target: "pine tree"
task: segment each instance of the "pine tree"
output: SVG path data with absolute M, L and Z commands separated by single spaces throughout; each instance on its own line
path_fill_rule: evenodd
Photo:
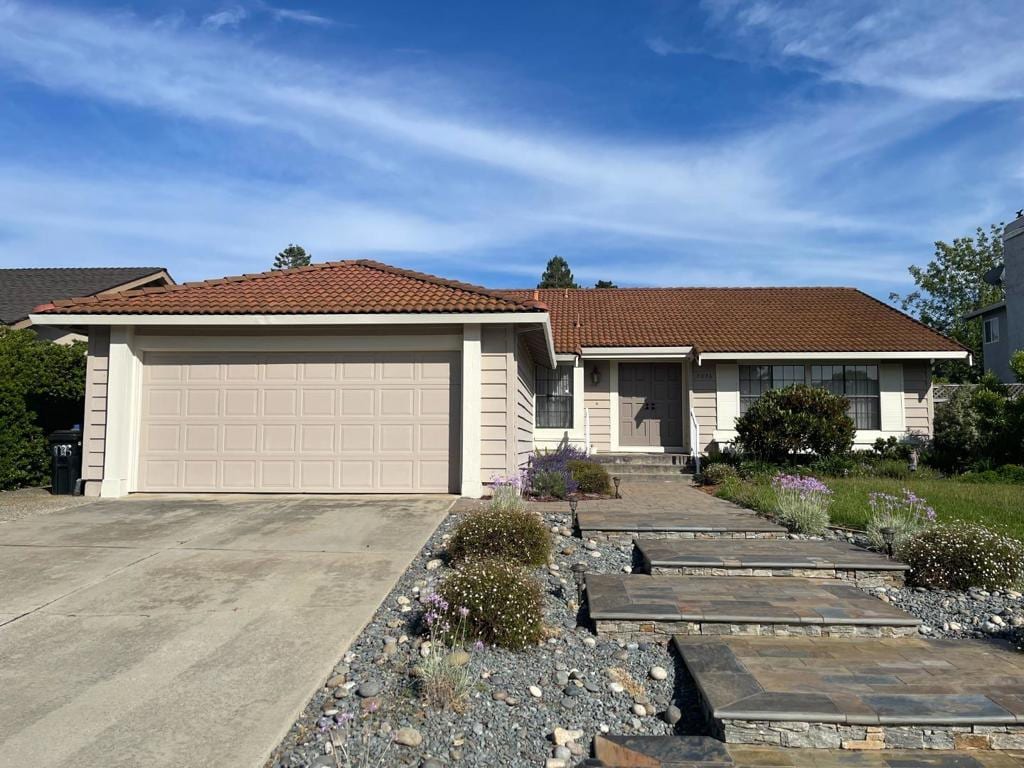
M 537 288 L 580 288 L 575 282 L 572 273 L 566 260 L 559 256 L 554 256 L 549 260 Z
M 281 270 L 310 265 L 311 259 L 311 255 L 306 252 L 301 246 L 290 244 L 277 255 L 274 261 L 272 270 Z
M 618 288 L 612 281 L 606 280 L 598 280 L 594 287 L 599 289 L 603 289 Z

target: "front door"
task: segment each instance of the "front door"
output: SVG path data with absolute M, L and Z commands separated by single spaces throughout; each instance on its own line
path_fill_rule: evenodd
M 682 431 L 682 390 L 681 365 L 677 363 L 620 363 L 618 367 L 619 411 L 619 442 L 620 446 L 680 448 L 683 444 Z

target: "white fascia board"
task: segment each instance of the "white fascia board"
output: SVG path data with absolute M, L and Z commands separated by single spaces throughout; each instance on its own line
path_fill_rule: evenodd
M 698 360 L 752 360 L 763 361 L 790 360 L 896 360 L 919 359 L 968 359 L 970 353 L 966 351 L 947 351 L 861 352 L 741 352 L 702 353 L 698 354 Z
M 693 350 L 692 346 L 676 346 L 674 347 L 582 347 L 582 356 L 586 359 L 639 359 L 685 357 L 691 354 Z
M 476 323 L 485 324 L 520 323 L 530 322 L 546 325 L 550 336 L 550 323 L 547 313 L 519 312 L 495 312 L 491 313 L 388 313 L 366 314 L 171 314 L 61 314 L 57 313 L 31 314 L 30 319 L 35 325 L 93 325 L 116 326 L 120 325 L 139 326 L 143 325 L 170 326 L 186 325 L 195 326 L 277 326 L 300 325 L 390 325 L 455 324 Z M 551 349 L 552 357 L 554 353 L 552 342 Z

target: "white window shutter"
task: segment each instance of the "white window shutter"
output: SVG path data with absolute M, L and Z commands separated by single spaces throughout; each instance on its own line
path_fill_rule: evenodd
M 905 432 L 905 415 L 903 373 L 903 363 L 884 363 L 879 366 L 879 377 L 881 429 L 888 432 Z
M 719 363 L 716 367 L 716 394 L 717 416 L 717 428 L 721 430 L 735 430 L 735 420 L 740 416 L 739 399 L 738 364 L 725 364 Z

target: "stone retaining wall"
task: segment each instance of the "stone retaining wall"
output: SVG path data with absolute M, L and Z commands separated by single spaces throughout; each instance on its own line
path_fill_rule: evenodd
M 906 749 L 947 750 L 1024 750 L 1024 725 L 990 726 L 931 726 L 911 725 L 889 726 L 864 726 L 800 722 L 712 720 L 714 735 L 727 743 L 766 745 L 799 748 L 814 748 L 860 750 Z
M 915 636 L 919 633 L 916 626 L 890 626 L 831 624 L 734 624 L 714 622 L 628 620 L 608 620 L 596 619 L 595 626 L 597 635 L 628 640 L 640 640 L 664 637 L 669 638 L 673 635 L 734 635 L 820 637 L 883 637 L 887 638 Z
M 864 588 L 881 587 L 902 587 L 904 583 L 904 572 L 891 570 L 852 570 L 830 569 L 774 568 L 690 567 L 692 566 L 678 567 L 652 566 L 648 564 L 646 571 L 654 575 L 725 576 L 782 577 L 794 577 L 839 580 Z

